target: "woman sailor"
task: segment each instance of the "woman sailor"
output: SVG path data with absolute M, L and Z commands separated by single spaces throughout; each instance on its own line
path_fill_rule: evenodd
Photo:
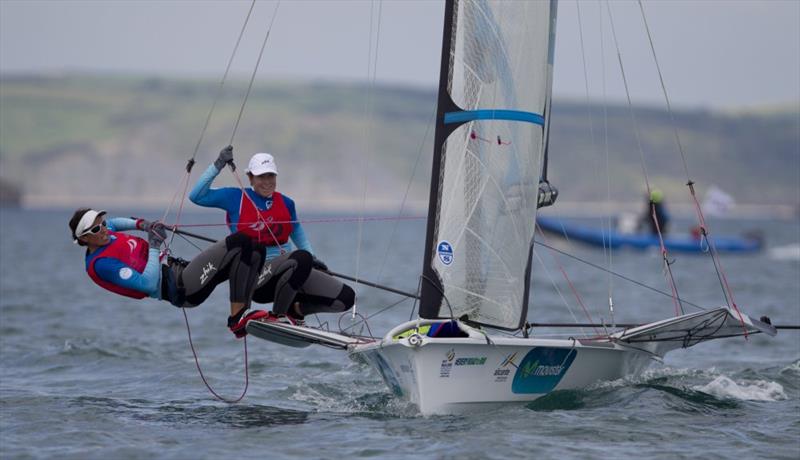
M 255 244 L 244 234 L 234 234 L 210 246 L 191 261 L 168 257 L 163 265 L 160 256 L 160 248 L 167 236 L 163 224 L 132 218 L 105 218 L 105 211 L 83 208 L 76 210 L 69 223 L 73 240 L 76 244 L 86 247 L 85 266 L 88 275 L 97 285 L 117 294 L 137 299 L 148 297 L 165 300 L 178 307 L 194 307 L 204 302 L 218 284 L 228 280 L 230 295 L 230 315 L 227 325 L 237 338 L 245 336 L 247 321 L 259 319 L 275 322 L 278 318 L 262 310 L 249 310 L 251 300 L 256 297 L 262 302 L 273 302 L 284 310 L 289 308 L 299 287 L 305 282 L 310 274 L 310 269 L 303 271 L 297 264 L 285 261 L 281 264 L 272 263 L 262 270 L 264 259 L 264 248 Z M 147 232 L 148 240 L 124 233 L 129 230 L 141 230 Z M 311 255 L 304 251 L 298 251 L 297 259 L 305 259 L 310 265 Z
M 328 270 L 327 266 L 315 257 L 299 258 L 297 253 L 314 254 L 313 249 L 298 218 L 294 200 L 276 191 L 278 170 L 273 155 L 266 153 L 255 153 L 250 160 L 246 171 L 251 187 L 242 189 L 233 187 L 211 188 L 213 181 L 227 164 L 233 165 L 233 146 L 228 146 L 221 150 L 218 157 L 200 177 L 189 195 L 190 201 L 201 206 L 218 208 L 226 211 L 226 221 L 231 232 L 246 235 L 255 242 L 266 247 L 266 263 L 296 263 L 300 270 L 310 270 L 309 278 L 299 289 L 296 300 L 291 309 L 286 310 L 276 303 L 273 307 L 273 312 L 279 315 L 287 315 L 299 320 L 308 314 L 346 311 L 354 305 L 355 294 L 352 288 L 323 272 Z M 253 300 L 260 302 L 266 300 L 257 294 Z M 289 240 L 302 251 L 291 251 L 292 246 Z

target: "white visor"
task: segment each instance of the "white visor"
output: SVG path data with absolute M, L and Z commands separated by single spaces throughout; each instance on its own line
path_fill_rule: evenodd
M 84 235 L 88 230 L 92 228 L 95 220 L 99 216 L 106 215 L 106 210 L 97 211 L 89 209 L 81 218 L 77 225 L 73 236 L 76 243 L 78 238 Z

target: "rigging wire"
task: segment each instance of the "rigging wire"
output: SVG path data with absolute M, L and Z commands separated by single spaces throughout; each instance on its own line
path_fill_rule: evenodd
M 706 241 L 710 250 L 710 254 L 724 295 L 728 306 L 732 306 L 739 316 L 740 321 L 745 331 L 745 338 L 747 338 L 747 332 L 742 315 L 735 302 L 732 291 L 728 283 L 727 278 L 718 257 L 713 241 L 709 236 L 708 227 L 694 189 L 694 181 L 691 179 L 685 153 L 671 106 L 671 104 L 655 49 L 651 33 L 642 2 L 638 0 L 639 7 L 647 35 L 652 55 L 658 74 L 660 83 L 665 100 L 676 143 L 678 148 L 685 173 L 690 194 L 694 204 L 702 236 Z
M 190 176 L 195 160 L 197 154 L 221 95 L 232 65 L 256 2 L 256 0 L 252 0 L 246 16 L 239 33 L 237 39 L 227 63 L 227 65 L 216 91 L 211 107 L 207 115 L 191 157 L 187 162 L 186 169 L 186 175 L 182 178 L 183 186 L 183 193 L 179 209 L 176 215 L 176 222 L 180 221 L 183 207 L 187 193 Z M 165 221 L 171 210 L 180 189 L 180 184 L 162 218 L 162 222 Z M 174 239 L 174 233 L 169 243 L 171 244 Z
M 553 258 L 562 274 L 565 279 L 566 280 L 576 299 L 590 323 L 595 323 L 583 300 L 569 277 L 566 272 L 563 266 L 554 254 Z M 542 239 L 546 240 L 546 236 L 537 222 L 535 230 L 538 230 L 538 234 Z M 600 333 L 595 327 L 595 332 L 599 335 Z M 534 243 L 538 242 L 534 238 Z
M 246 93 L 239 112 L 228 144 L 233 145 L 234 139 L 247 102 L 257 73 L 264 53 L 265 48 L 271 33 L 281 2 L 281 0 L 278 0 L 274 9 L 270 23 L 261 46 L 259 54 L 250 79 Z
M 251 4 L 222 78 L 218 88 L 213 102 L 205 121 L 191 158 L 187 163 L 183 187 L 183 194 L 177 215 L 174 230 L 179 223 L 188 188 L 189 180 L 196 156 L 218 101 L 243 35 L 252 13 L 255 4 L 255 0 Z M 186 311 L 182 309 L 186 325 L 189 342 L 194 358 L 196 366 L 205 385 L 212 394 L 222 401 L 229 403 L 235 403 L 241 400 L 246 394 L 249 384 L 249 377 L 248 358 L 246 338 L 244 340 L 245 386 L 240 396 L 233 400 L 222 397 L 210 386 L 203 373 L 192 341 L 191 332 Z M 232 144 L 247 102 L 264 50 L 275 20 L 280 2 L 279 0 L 276 5 L 271 21 L 261 48 L 257 62 L 249 83 L 248 88 L 233 129 L 230 142 Z M 243 194 L 247 195 L 235 171 L 235 165 L 231 163 L 231 170 L 238 181 Z M 177 191 L 165 213 L 163 220 L 165 220 L 177 196 Z M 169 245 L 174 239 L 176 232 L 172 236 L 164 251 L 169 252 Z
M 632 122 L 640 156 L 642 171 L 649 200 L 652 190 L 649 181 L 639 127 L 633 108 L 628 84 L 621 53 L 615 30 L 610 4 L 608 0 L 605 1 L 607 9 L 613 38 L 617 53 L 618 62 L 622 78 L 627 100 L 629 112 Z M 663 240 L 663 235 L 656 215 L 655 204 L 651 202 L 651 216 L 655 224 L 659 241 L 664 267 L 668 283 L 673 293 L 673 299 L 676 316 L 682 314 L 683 308 L 681 304 L 677 286 L 671 268 L 671 263 L 668 258 L 668 253 Z
M 252 89 L 253 84 L 262 60 L 265 48 L 270 36 L 281 2 L 281 0 L 278 0 L 272 15 L 269 25 L 262 43 L 256 63 L 252 72 L 246 93 L 241 105 L 230 139 L 229 145 L 233 145 L 240 121 L 242 117 Z M 259 229 L 259 235 L 265 229 L 275 244 L 280 250 L 282 255 L 285 251 L 272 230 L 271 226 L 266 222 L 260 212 L 256 212 Z M 243 196 L 246 197 L 255 210 L 259 209 L 252 197 L 248 194 L 242 181 L 237 173 L 235 164 L 231 161 L 230 166 L 230 170 L 238 185 Z
M 374 24 L 375 18 L 375 0 L 370 3 L 370 26 L 369 30 L 367 70 L 367 78 L 369 82 L 365 103 L 365 121 L 363 134 L 364 150 L 366 157 L 364 164 L 362 201 L 361 205 L 361 215 L 363 216 L 366 211 L 366 203 L 369 173 L 369 167 L 371 155 L 369 154 L 371 141 L 370 136 L 372 125 L 374 88 L 377 71 L 378 54 L 381 25 L 382 9 L 382 1 L 378 1 L 377 22 L 377 28 Z M 355 276 L 357 281 L 360 274 L 360 263 L 363 234 L 363 220 L 359 220 L 357 235 L 355 270 Z M 357 305 L 354 304 L 351 317 L 354 321 L 357 314 Z M 373 58 L 373 36 L 375 40 L 374 53 L 374 61 Z
M 587 117 L 589 124 L 592 152 L 597 152 L 597 147 L 594 129 L 594 121 L 591 111 L 589 82 L 581 13 L 580 2 L 576 0 L 577 17 L 583 70 L 587 113 Z M 601 227 L 603 247 L 603 255 L 609 270 L 613 270 L 613 249 L 610 244 L 611 222 L 611 217 L 601 219 Z M 614 324 L 613 297 L 613 278 L 609 274 L 608 281 L 608 305 L 612 322 Z M 610 171 L 608 167 L 609 164 L 608 145 L 606 141 L 605 147 L 607 201 L 611 203 L 610 188 Z M 602 26 L 602 8 L 600 8 L 600 30 L 601 60 L 604 64 L 604 56 Z M 600 169 L 600 164 L 595 170 L 595 180 L 597 180 Z M 603 75 L 603 87 L 605 92 L 605 75 Z
M 162 217 L 162 222 L 166 220 L 174 205 L 182 185 L 183 191 L 182 196 L 175 220 L 176 229 L 181 218 L 192 170 L 196 156 L 220 97 L 231 67 L 255 5 L 256 0 L 252 1 L 227 64 L 226 69 L 220 81 L 211 107 L 207 115 L 191 157 L 187 162 L 185 174 Z M 207 389 L 219 400 L 229 403 L 235 403 L 241 401 L 246 394 L 249 384 L 248 356 L 246 338 L 244 342 L 245 386 L 240 396 L 232 400 L 221 396 L 211 387 L 204 375 L 192 340 L 191 331 L 186 310 L 182 308 L 187 331 L 188 341 L 193 354 L 194 360 L 199 373 Z M 177 233 L 173 231 L 172 237 L 165 245 L 165 252 L 169 254 L 169 249 Z M 191 245 L 200 250 L 196 244 L 182 236 Z
M 427 127 L 419 147 L 418 152 L 412 170 L 398 213 L 395 223 L 392 228 L 384 256 L 382 260 L 381 265 L 376 278 L 377 282 L 381 282 L 383 271 L 389 256 L 397 229 L 399 225 L 399 221 L 402 220 L 402 214 L 405 208 L 410 191 L 422 154 L 425 145 L 429 135 L 431 126 L 433 126 L 437 109 L 435 105 L 426 125 Z
M 534 251 L 535 256 L 541 265 L 543 269 L 545 274 L 552 285 L 561 299 L 570 315 L 575 323 L 578 323 L 577 317 L 576 317 L 564 295 L 543 260 L 538 251 Z M 580 327 L 581 334 L 588 337 L 588 334 Z
M 671 298 L 673 295 L 667 292 L 658 289 L 633 279 L 614 271 L 611 271 L 601 266 L 561 250 L 542 242 L 535 240 L 534 243 L 547 248 L 558 253 L 599 270 L 610 273 L 612 275 L 629 282 L 644 288 Z M 696 308 L 704 312 L 706 309 L 696 304 L 681 298 L 682 303 Z

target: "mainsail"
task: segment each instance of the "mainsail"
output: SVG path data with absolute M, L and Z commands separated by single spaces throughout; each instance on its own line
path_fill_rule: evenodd
M 423 318 L 458 317 L 466 315 L 470 321 L 504 329 L 517 329 L 524 323 L 527 311 L 537 195 L 547 128 L 551 87 L 556 11 L 556 1 L 507 1 L 461 0 L 447 3 L 446 9 L 433 168 L 424 264 L 420 313 Z

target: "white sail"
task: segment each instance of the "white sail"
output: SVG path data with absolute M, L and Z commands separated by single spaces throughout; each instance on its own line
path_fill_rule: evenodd
M 550 97 L 555 4 L 547 1 L 514 1 L 492 2 L 476 0 L 454 2 L 449 50 L 445 50 L 439 109 L 437 139 L 447 135 L 439 152 L 440 170 L 435 171 L 431 207 L 435 212 L 429 213 L 428 255 L 426 281 L 437 283 L 433 303 L 423 290 L 422 317 L 468 316 L 471 321 L 502 328 L 516 329 L 525 321 L 538 185 L 545 142 L 546 123 L 545 118 Z

